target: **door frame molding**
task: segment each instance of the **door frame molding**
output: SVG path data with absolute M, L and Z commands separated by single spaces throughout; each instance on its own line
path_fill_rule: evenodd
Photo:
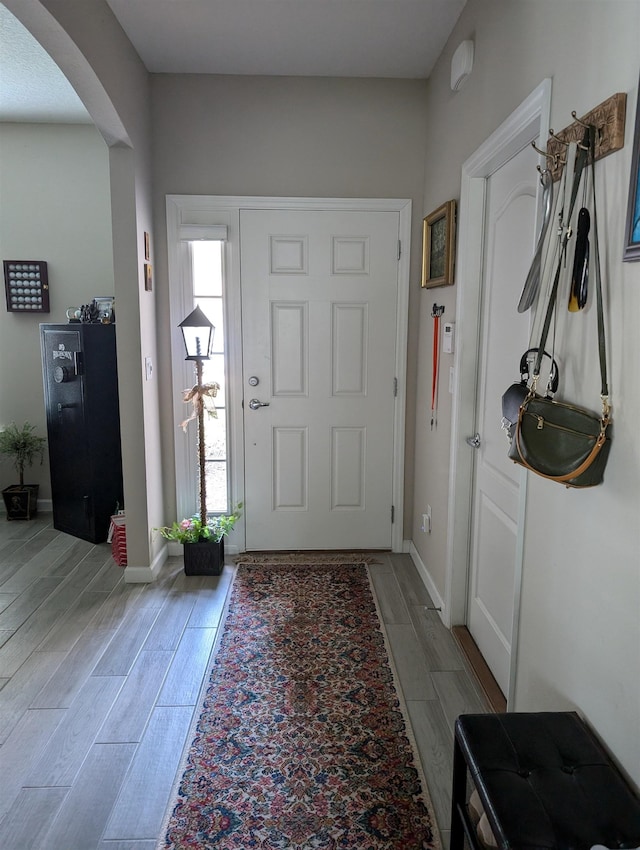
M 397 212 L 399 216 L 399 238 L 402 248 L 398 262 L 395 373 L 397 380 L 397 394 L 394 412 L 392 497 L 395 513 L 392 528 L 392 552 L 403 552 L 406 392 L 412 200 L 407 199 L 258 197 L 244 196 L 166 195 L 173 390 L 174 419 L 176 427 L 184 416 L 179 394 L 185 383 L 185 365 L 177 323 L 183 318 L 185 306 L 182 296 L 182 284 L 188 271 L 179 248 L 179 226 L 194 225 L 209 227 L 226 224 L 228 232 L 225 254 L 225 276 L 228 286 L 225 297 L 228 349 L 228 404 L 232 502 L 244 500 L 244 427 L 241 402 L 243 397 L 240 244 L 240 211 L 245 209 L 274 210 L 325 210 L 367 212 Z M 184 441 L 176 446 L 176 497 L 179 510 L 188 503 L 193 486 L 186 473 L 189 448 Z M 229 551 L 244 551 L 246 538 L 244 522 L 239 522 L 233 536 L 238 544 Z
M 456 316 L 458 342 L 454 363 L 457 380 L 452 406 L 452 427 L 450 457 L 446 575 L 443 620 L 448 627 L 466 624 L 468 607 L 467 602 L 469 584 L 474 457 L 464 438 L 475 431 L 475 414 L 479 358 L 482 284 L 484 272 L 485 207 L 487 178 L 534 139 L 548 137 L 551 95 L 551 80 L 546 78 L 463 164 L 460 196 L 458 266 L 460 284 L 457 289 Z M 523 555 L 523 533 L 526 497 L 526 471 L 521 469 L 514 591 L 515 596 L 508 705 L 514 696 Z

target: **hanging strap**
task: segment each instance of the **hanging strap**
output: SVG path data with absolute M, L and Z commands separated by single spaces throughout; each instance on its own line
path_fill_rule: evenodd
M 437 426 L 437 398 L 439 367 L 439 346 L 440 324 L 440 318 L 443 313 L 445 308 L 434 303 L 432 310 L 432 316 L 434 320 L 433 345 L 433 355 L 432 359 L 433 363 L 432 378 L 431 415 L 431 430 Z
M 603 301 L 599 247 L 597 213 L 595 181 L 595 128 L 591 126 L 591 142 L 592 186 L 595 252 L 595 270 L 598 337 L 600 370 L 601 376 L 601 398 L 607 417 L 609 413 L 609 397 L 606 355 L 606 348 Z
M 601 277 L 597 218 L 595 187 L 595 127 L 590 126 L 586 130 L 577 156 L 568 212 L 567 223 L 570 223 L 584 169 L 590 157 L 591 161 L 595 253 L 595 279 L 599 356 L 601 379 L 601 396 L 603 408 L 603 418 L 609 419 L 609 409 L 604 317 Z M 533 371 L 533 387 L 535 387 L 540 371 L 543 354 L 556 303 L 560 278 L 568 242 L 572 230 L 569 226 L 563 240 L 543 325 L 539 347 Z

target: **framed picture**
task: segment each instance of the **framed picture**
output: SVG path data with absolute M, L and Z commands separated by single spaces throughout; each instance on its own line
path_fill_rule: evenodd
M 455 236 L 456 214 L 456 202 L 452 199 L 436 209 L 423 220 L 423 246 L 421 287 L 428 288 L 454 284 Z
M 636 109 L 634 139 L 633 143 L 629 194 L 625 235 L 625 243 L 623 261 L 640 261 L 640 85 Z
M 112 315 L 114 298 L 110 297 L 97 297 L 93 299 L 93 303 L 97 312 L 97 321 L 104 323 L 110 323 L 113 317 Z
M 148 232 L 144 232 L 144 259 L 148 262 L 150 259 L 150 236 Z
M 144 273 L 145 291 L 152 291 L 152 267 L 150 263 L 144 263 Z
M 21 313 L 46 313 L 50 312 L 49 303 L 49 290 L 47 266 L 47 261 L 25 260 L 6 260 L 3 262 L 5 283 L 7 312 Z

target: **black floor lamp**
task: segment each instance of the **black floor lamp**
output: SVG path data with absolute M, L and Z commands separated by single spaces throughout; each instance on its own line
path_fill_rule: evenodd
M 184 402 L 193 402 L 193 411 L 190 417 L 183 422 L 182 426 L 185 431 L 188 422 L 195 418 L 197 422 L 200 508 L 200 520 L 203 526 L 207 524 L 205 457 L 205 442 L 204 423 L 205 399 L 215 397 L 219 388 L 217 383 L 203 385 L 202 377 L 203 369 L 203 361 L 209 359 L 212 346 L 215 328 L 198 305 L 179 325 L 182 332 L 186 353 L 186 360 L 195 361 L 196 385 L 184 393 Z

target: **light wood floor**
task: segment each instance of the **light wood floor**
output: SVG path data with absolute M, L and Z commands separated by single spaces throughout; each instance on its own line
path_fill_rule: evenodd
M 213 644 L 234 567 L 228 564 L 220 578 L 185 577 L 180 559 L 169 559 L 158 581 L 151 585 L 125 585 L 122 570 L 113 563 L 107 544 L 96 546 L 55 531 L 47 514 L 29 522 L 0 522 L 0 849 L 5 850 L 154 850 Z M 373 580 L 445 847 L 448 839 L 454 719 L 460 713 L 488 710 L 484 700 L 454 640 L 441 623 L 408 555 L 379 555 L 380 564 L 372 567 Z

